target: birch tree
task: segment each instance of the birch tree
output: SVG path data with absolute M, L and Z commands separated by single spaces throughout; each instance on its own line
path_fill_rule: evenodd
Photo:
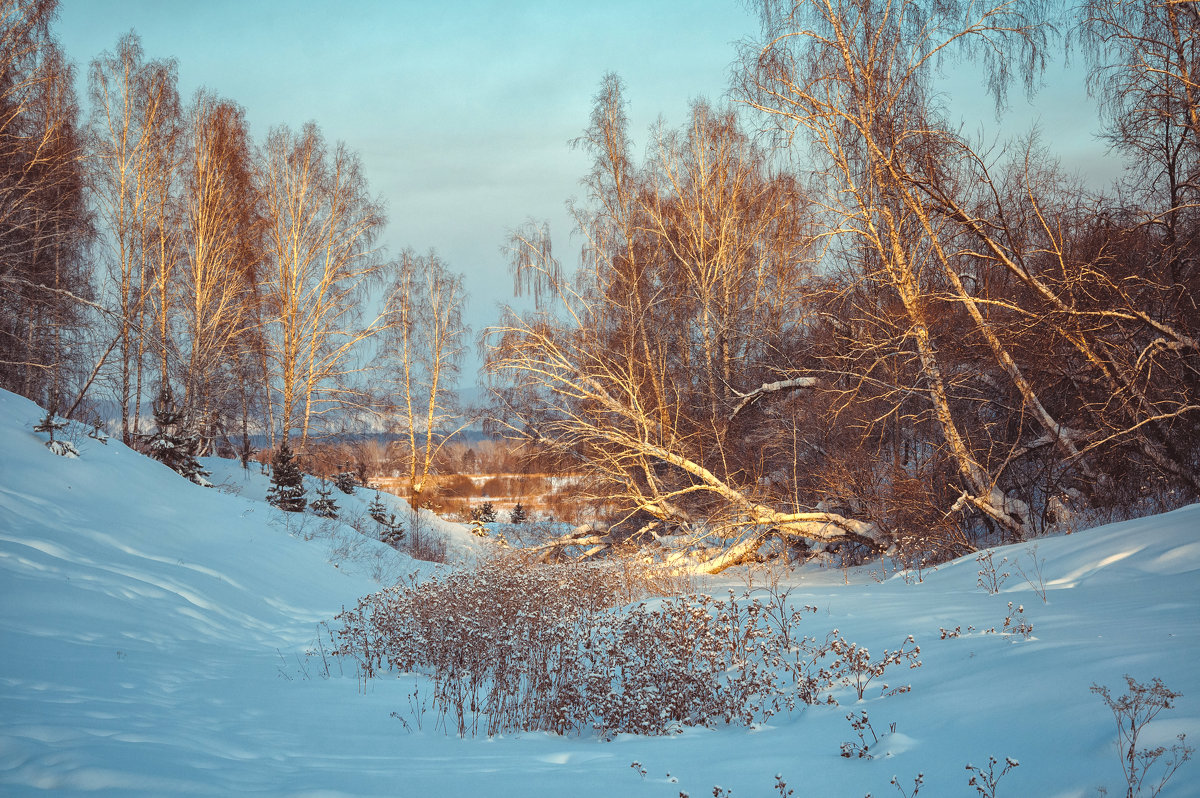
M 91 279 L 83 258 L 92 233 L 84 201 L 83 154 L 73 82 L 74 74 L 48 32 L 57 5 L 49 0 L 0 2 L 0 281 L 0 385 L 58 409 L 70 382 L 82 367 L 86 306 L 70 297 L 91 294 Z
M 811 142 L 831 225 L 877 286 L 893 294 L 902 315 L 900 329 L 886 338 L 894 344 L 911 342 L 921 381 L 916 388 L 930 403 L 946 456 L 954 463 L 961 493 L 953 508 L 975 510 L 1019 540 L 1028 531 L 1028 507 L 1003 492 L 1000 478 L 1006 458 L 973 445 L 964 413 L 956 407 L 953 366 L 938 351 L 935 294 L 946 290 L 966 313 L 1043 431 L 1070 452 L 1073 445 L 1063 426 L 1047 412 L 1009 352 L 959 278 L 958 242 L 961 229 L 933 208 L 917 186 L 922 177 L 949 173 L 945 165 L 957 154 L 959 141 L 936 114 L 930 99 L 932 70 L 943 58 L 970 58 L 982 68 L 999 103 L 1011 79 L 1020 76 L 1032 82 L 1044 56 L 1044 28 L 1020 2 L 985 7 L 964 3 L 939 4 L 936 8 L 905 0 L 814 1 L 763 5 L 764 43 L 746 52 L 742 98 L 774 119 L 786 136 Z
M 298 134 L 284 127 L 273 129 L 259 158 L 259 179 L 267 228 L 262 293 L 266 308 L 269 379 L 273 392 L 268 416 L 273 439 L 287 440 L 297 431 L 303 447 L 319 418 L 346 406 L 365 409 L 361 387 L 350 383 L 360 368 L 358 347 L 380 329 L 381 319 L 364 324 L 361 311 L 367 290 L 381 277 L 384 265 L 373 244 L 385 221 L 379 202 L 369 195 L 358 158 L 341 143 L 329 150 L 316 125 L 309 123 Z
M 637 519 L 633 529 L 641 538 L 681 535 L 686 544 L 706 549 L 707 569 L 716 571 L 753 556 L 771 536 L 827 542 L 849 539 L 875 545 L 881 537 L 874 525 L 805 505 L 777 487 L 752 431 L 729 432 L 734 422 L 769 436 L 770 415 L 759 412 L 761 397 L 813 387 L 814 381 L 790 368 L 783 345 L 802 325 L 801 296 L 812 238 L 806 223 L 806 201 L 792 179 L 774 173 L 731 116 L 697 104 L 689 128 L 677 135 L 661 130 L 646 166 L 639 168 L 629 158 L 619 80 L 605 78 L 587 131 L 580 141 L 595 158 L 595 168 L 584 182 L 589 200 L 576 213 L 585 248 L 577 273 L 564 273 L 539 227 L 520 227 L 511 242 L 517 285 L 541 288 L 546 312 L 507 315 L 503 323 L 489 331 L 489 369 L 510 430 L 575 459 L 590 480 L 592 495 L 619 518 Z M 607 534 L 565 539 L 559 545 L 587 545 L 593 553 L 616 541 Z
M 427 504 L 427 483 L 439 453 L 463 427 L 465 420 L 455 393 L 470 331 L 462 319 L 466 299 L 462 276 L 452 272 L 433 251 L 423 257 L 406 250 L 392 266 L 387 305 L 379 344 L 389 397 L 385 412 L 397 419 L 397 433 L 403 442 L 403 459 L 411 494 L 410 503 L 415 510 Z
M 238 405 L 244 405 L 244 390 L 237 390 L 248 375 L 237 367 L 246 354 L 246 343 L 254 338 L 259 321 L 256 304 L 262 228 L 258 213 L 258 198 L 252 178 L 249 141 L 242 109 L 201 90 L 189 111 L 182 205 L 186 248 L 186 270 L 180 275 L 181 307 L 187 358 L 184 376 L 186 414 L 207 451 Z
M 90 116 L 88 125 L 90 158 L 97 187 L 94 195 L 99 216 L 104 223 L 115 304 L 121 320 L 118 337 L 119 370 L 117 396 L 120 407 L 122 440 L 129 443 L 139 423 L 143 359 L 149 342 L 144 334 L 153 279 L 151 268 L 164 266 L 147 256 L 144 248 L 155 220 L 151 210 L 151 196 L 162 197 L 163 172 L 174 160 L 161 154 L 177 122 L 178 106 L 176 67 L 174 60 L 144 62 L 141 40 L 132 31 L 121 38 L 113 51 L 103 53 L 91 62 L 89 73 Z

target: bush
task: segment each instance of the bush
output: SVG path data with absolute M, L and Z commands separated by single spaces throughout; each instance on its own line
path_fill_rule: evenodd
M 1139 738 L 1147 725 L 1162 711 L 1173 707 L 1173 702 L 1182 695 L 1167 688 L 1160 679 L 1154 678 L 1150 684 L 1137 683 L 1129 674 L 1125 676 L 1129 692 L 1114 699 L 1107 687 L 1093 684 L 1090 691 L 1100 696 L 1113 714 L 1118 730 L 1118 750 L 1126 783 L 1126 798 L 1134 798 L 1143 794 L 1143 787 L 1148 788 L 1151 798 L 1158 795 L 1179 768 L 1190 759 L 1195 749 L 1185 744 L 1186 734 L 1177 735 L 1178 744 L 1169 747 L 1139 748 Z
M 816 608 L 789 609 L 785 594 L 770 592 L 718 600 L 706 595 L 687 595 L 619 608 L 630 596 L 632 571 L 611 565 L 566 563 L 532 568 L 511 554 L 416 585 L 394 587 L 360 599 L 356 607 L 339 615 L 334 633 L 338 655 L 356 660 L 361 675 L 368 679 L 386 671 L 426 673 L 433 681 L 433 707 L 440 722 L 461 736 L 539 730 L 565 734 L 595 731 L 607 739 L 618 733 L 665 734 L 690 726 L 756 723 L 802 703 L 833 702 L 827 691 L 843 685 L 862 688 L 842 649 L 830 668 L 821 667 L 822 659 L 849 645 L 835 631 L 822 642 L 794 636 L 802 615 Z M 896 658 L 886 655 L 879 661 L 865 660 L 874 677 Z M 653 582 L 641 581 L 643 599 Z

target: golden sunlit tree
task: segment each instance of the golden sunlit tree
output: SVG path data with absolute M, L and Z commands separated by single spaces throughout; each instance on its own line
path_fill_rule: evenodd
M 265 260 L 261 279 L 272 402 L 267 406 L 273 442 L 298 432 L 302 448 L 320 417 L 340 409 L 365 407 L 361 387 L 352 383 L 360 369 L 359 346 L 378 331 L 381 320 L 363 324 L 363 304 L 371 287 L 382 277 L 385 264 L 373 245 L 385 221 L 379 202 L 371 197 L 358 158 L 341 143 L 329 149 L 316 125 L 309 123 L 298 134 L 282 126 L 271 131 L 259 157 L 258 176 L 266 222 Z
M 159 258 L 146 251 L 146 245 L 154 236 L 151 231 L 163 220 L 157 210 L 164 200 L 174 159 L 165 152 L 174 145 L 179 109 L 175 60 L 144 61 L 141 41 L 133 31 L 121 38 L 113 51 L 103 53 L 91 62 L 89 73 L 89 160 L 95 188 L 93 196 L 103 228 L 111 280 L 111 297 L 106 297 L 116 310 L 119 326 L 116 337 L 119 368 L 117 390 L 122 438 L 129 443 L 139 423 L 144 355 L 153 342 L 146 339 L 149 298 L 157 277 L 162 300 L 175 254 L 158 249 Z M 169 306 L 161 309 L 164 328 Z
M 811 388 L 815 382 L 789 359 L 787 343 L 805 324 L 802 302 L 813 244 L 807 201 L 791 177 L 777 173 L 729 114 L 697 103 L 689 126 L 677 134 L 660 129 L 646 165 L 638 169 L 629 159 L 620 81 L 609 75 L 598 94 L 590 128 L 580 140 L 596 162 L 585 184 L 588 202 L 576 211 L 586 250 L 578 273 L 565 276 L 540 228 L 526 225 L 513 236 L 513 263 L 519 286 L 541 291 L 547 312 L 509 315 L 489 333 L 489 369 L 503 416 L 511 431 L 557 450 L 586 474 L 592 497 L 632 523 L 632 533 L 640 539 L 682 533 L 689 544 L 716 543 L 705 567 L 713 572 L 751 557 L 771 538 L 874 541 L 879 537 L 872 524 L 799 504 L 761 452 L 777 421 L 759 412 L 762 397 Z M 564 538 L 559 545 L 590 544 L 595 552 L 616 541 L 612 534 Z
M 406 250 L 392 266 L 382 334 L 379 343 L 386 388 L 385 412 L 395 419 L 396 433 L 402 443 L 402 456 L 413 509 L 420 508 L 428 502 L 428 481 L 439 453 L 465 424 L 455 391 L 470 332 L 462 317 L 466 298 L 461 275 L 452 272 L 434 252 L 422 257 Z
M 218 434 L 227 428 L 231 416 L 245 406 L 245 386 L 253 370 L 243 367 L 254 360 L 246 344 L 256 340 L 259 322 L 257 285 L 262 241 L 257 192 L 253 182 L 251 154 L 242 108 L 201 90 L 188 111 L 182 199 L 186 266 L 180 273 L 180 312 L 186 362 L 183 378 L 186 415 L 203 444 L 202 453 L 209 451 Z

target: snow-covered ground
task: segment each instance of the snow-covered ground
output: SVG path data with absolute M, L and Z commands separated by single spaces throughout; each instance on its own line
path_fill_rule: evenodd
M 842 691 L 838 707 L 812 707 L 759 728 L 694 729 L 672 737 L 561 738 L 539 733 L 495 739 L 459 739 L 429 727 L 405 731 L 414 677 L 361 681 L 337 662 L 305 654 L 319 645 L 321 623 L 384 581 L 430 569 L 344 528 L 301 523 L 265 505 L 266 478 L 228 463 L 206 461 L 225 490 L 200 489 L 112 440 L 106 445 L 79 435 L 79 459 L 57 458 L 31 429 L 44 414 L 26 399 L 0 394 L 0 795 L 77 794 L 109 795 L 482 796 L 708 796 L 718 786 L 736 798 L 777 795 L 776 773 L 797 796 L 899 796 L 892 777 L 911 795 L 914 776 L 925 774 L 920 796 L 974 796 L 965 765 L 1012 757 L 1021 763 L 998 784 L 997 796 L 1064 798 L 1125 795 L 1112 714 L 1089 688 L 1096 683 L 1124 693 L 1124 673 L 1144 683 L 1156 677 L 1184 696 L 1148 728 L 1145 744 L 1171 744 L 1181 731 L 1200 741 L 1200 507 L 995 551 L 994 561 L 1012 574 L 996 596 L 977 587 L 979 564 L 973 556 L 924 574 L 922 580 L 816 568 L 782 576 L 798 585 L 791 598 L 820 609 L 803 620 L 808 633 L 822 637 L 831 627 L 874 650 L 896 646 L 910 633 L 921 646 L 922 668 L 886 676 L 891 684 L 911 683 L 912 692 L 881 699 L 873 686 L 861 704 Z M 839 757 L 841 743 L 857 740 L 845 716 L 865 709 L 883 738 L 872 761 Z M 1186 763 L 1162 794 L 1170 798 L 1200 795 L 1200 761 Z M 457 557 L 471 557 L 477 544 L 461 527 L 427 519 Z M 1003 624 L 1010 600 L 1034 626 L 1031 639 L 981 632 Z M 1011 565 L 1018 563 L 1031 575 L 1034 560 L 1043 560 L 1046 603 Z M 350 512 L 362 512 L 371 495 L 335 498 Z M 962 636 L 941 640 L 940 630 L 957 628 Z

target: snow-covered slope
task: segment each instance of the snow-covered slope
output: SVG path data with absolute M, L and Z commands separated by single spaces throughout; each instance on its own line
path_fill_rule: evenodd
M 1185 696 L 1150 727 L 1149 743 L 1171 743 L 1180 731 L 1200 739 L 1200 506 L 1058 538 L 997 550 L 993 560 L 1012 573 L 997 596 L 979 590 L 974 556 L 943 566 L 912 585 L 898 575 L 877 583 L 869 571 L 799 571 L 792 600 L 820 608 L 802 622 L 818 637 L 833 627 L 873 650 L 896 646 L 910 633 L 922 647 L 923 667 L 886 677 L 913 690 L 885 699 L 873 688 L 860 706 L 841 693 L 842 707 L 811 708 L 758 729 L 693 730 L 668 738 L 566 739 L 535 733 L 497 740 L 458 740 L 431 726 L 409 732 L 391 713 L 412 719 L 409 696 L 422 685 L 412 677 L 362 683 L 334 661 L 304 654 L 318 643 L 319 624 L 379 585 L 369 577 L 407 573 L 414 562 L 367 540 L 353 557 L 336 559 L 347 541 L 303 527 L 260 501 L 266 484 L 226 463 L 214 477 L 244 495 L 199 488 L 116 443 L 79 438 L 80 459 L 52 455 L 32 428 L 43 412 L 22 398 L 0 395 L 0 795 L 559 796 L 707 796 L 719 785 L 737 798 L 774 795 L 777 772 L 799 796 L 897 796 L 893 774 L 909 793 L 916 773 L 925 773 L 922 797 L 975 795 L 964 765 L 1009 756 L 1022 763 L 1001 782 L 996 795 L 1062 797 L 1124 794 L 1111 714 L 1088 688 L 1095 682 L 1123 692 L 1125 673 L 1145 683 L 1155 676 Z M 872 761 L 840 758 L 840 742 L 856 739 L 844 716 L 865 709 L 879 733 L 896 724 Z M 1031 639 L 981 632 L 1001 627 L 1011 600 L 1035 627 Z M 1163 796 L 1200 796 L 1200 762 L 1180 769 Z M 1029 572 L 1042 559 L 1047 602 L 1010 566 L 1017 561 Z M 957 628 L 962 636 L 941 640 L 939 628 Z

